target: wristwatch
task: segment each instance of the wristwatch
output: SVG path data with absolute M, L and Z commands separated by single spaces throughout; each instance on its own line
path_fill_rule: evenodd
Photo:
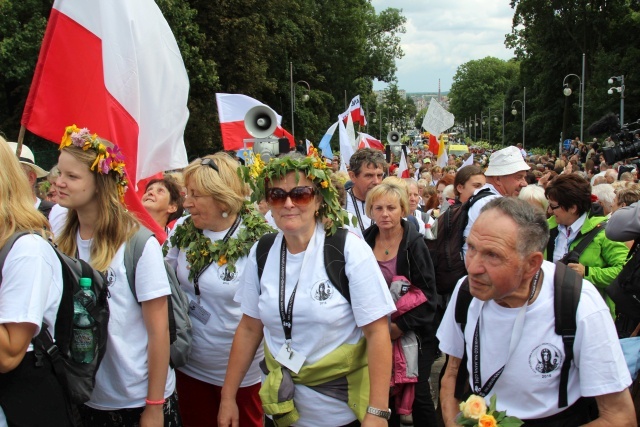
M 369 406 L 368 406 L 366 412 L 375 416 L 383 418 L 387 420 L 389 420 L 391 416 L 391 409 L 384 410 Z

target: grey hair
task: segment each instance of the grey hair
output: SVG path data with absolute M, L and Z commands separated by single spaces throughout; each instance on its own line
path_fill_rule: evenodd
M 517 242 L 517 250 L 522 257 L 526 256 L 534 252 L 543 252 L 546 248 L 549 237 L 549 227 L 544 213 L 537 210 L 526 201 L 512 197 L 500 197 L 490 201 L 482 208 L 481 213 L 495 209 L 511 218 L 516 224 L 518 229 Z

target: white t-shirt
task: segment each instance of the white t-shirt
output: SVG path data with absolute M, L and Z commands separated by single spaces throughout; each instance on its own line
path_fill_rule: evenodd
M 481 199 L 475 202 L 471 207 L 468 212 L 468 221 L 466 226 L 463 232 L 463 254 L 466 258 L 466 253 L 468 246 L 466 240 L 470 233 L 471 228 L 473 224 L 479 216 L 482 208 L 492 200 L 502 196 L 498 191 L 493 185 L 487 183 L 482 187 L 474 192 L 474 195 L 483 190 L 488 188 L 492 194 Z
M 2 270 L 2 283 L 0 287 L 0 324 L 13 323 L 31 323 L 37 326 L 34 336 L 39 333 L 43 322 L 50 326 L 49 332 L 54 336 L 54 328 L 63 288 L 61 264 L 50 244 L 38 235 L 26 235 L 16 241 L 6 258 Z M 0 427 L 7 425 L 4 413 L 0 407 Z M 33 347 L 30 343 L 27 351 L 32 351 Z
M 143 407 L 148 390 L 148 355 L 147 351 L 148 337 L 142 314 L 140 303 L 168 295 L 171 291 L 163 261 L 162 251 L 157 239 L 148 239 L 136 268 L 135 284 L 138 301 L 134 298 L 128 282 L 124 262 L 125 243 L 117 251 L 106 273 L 108 283 L 110 315 L 108 329 L 107 349 L 96 375 L 96 383 L 90 401 L 85 404 L 97 410 L 108 410 Z M 78 234 L 77 239 L 79 258 L 89 263 L 91 240 L 82 240 Z M 169 366 L 164 397 L 169 397 L 175 390 L 175 373 Z
M 371 225 L 372 221 L 367 215 L 365 209 L 365 202 L 358 199 L 353 196 L 352 198 L 352 193 L 348 190 L 346 197 L 347 203 L 346 210 L 358 218 L 358 224 L 356 227 L 352 227 L 351 230 L 355 232 L 359 237 L 363 237 L 361 228 L 360 219 L 362 220 L 362 226 L 365 230 Z M 361 216 L 359 218 L 356 212 L 356 208 Z M 354 206 L 354 200 L 355 199 L 356 203 Z
M 184 373 L 201 381 L 219 386 L 223 385 L 233 338 L 242 315 L 239 302 L 233 301 L 240 283 L 239 279 L 248 259 L 244 257 L 235 262 L 236 272 L 232 273 L 227 270 L 226 265 L 220 267 L 215 261 L 203 272 L 198 281 L 201 296 L 200 305 L 211 315 L 206 325 L 195 316 L 191 316 L 193 339 L 189 363 L 180 369 Z M 193 283 L 188 279 L 189 273 L 185 252 L 176 247 L 172 247 L 167 254 L 166 260 L 177 272 L 178 279 L 190 302 L 197 300 Z M 261 382 L 261 372 L 258 364 L 265 354 L 261 345 L 241 385 L 243 388 Z M 203 234 L 215 242 L 224 238 L 228 230 L 217 232 L 205 229 Z M 236 238 L 242 227 L 242 222 L 232 236 Z M 184 222 L 186 217 L 179 220 L 174 230 Z
M 56 203 L 51 209 L 49 216 L 49 221 L 53 235 L 56 236 L 59 234 L 64 226 L 67 217 L 68 209 Z
M 561 367 L 565 356 L 561 335 L 555 335 L 554 300 L 554 264 L 544 261 L 542 267 L 544 274 L 543 283 L 537 298 L 526 310 L 524 329 L 517 347 L 486 400 L 496 394 L 498 408 L 522 419 L 535 419 L 553 415 L 567 408 L 558 408 L 558 397 Z M 622 391 L 632 383 L 609 310 L 593 284 L 584 280 L 577 313 L 577 328 L 574 347 L 574 360 L 570 368 L 568 386 L 568 405 L 575 403 L 579 397 L 597 396 Z M 485 302 L 480 326 L 481 378 L 483 385 L 491 375 L 503 366 L 507 358 L 512 330 L 519 308 L 505 308 L 492 301 Z M 469 308 L 464 340 L 459 324 L 455 322 L 455 306 L 462 278 L 454 291 L 437 334 L 442 352 L 462 359 L 465 343 L 468 357 L 467 368 L 472 373 L 472 348 L 474 332 L 483 303 L 477 299 L 473 299 Z M 543 358 L 543 352 L 551 357 L 545 365 Z
M 363 336 L 362 327 L 395 311 L 395 306 L 371 249 L 364 241 L 349 233 L 345 244 L 346 274 L 349 280 L 351 305 L 329 281 L 325 268 L 323 255 L 325 232 L 318 224 L 305 252 L 293 255 L 287 251 L 285 301 L 287 306 L 296 282 L 297 287 L 293 309 L 292 348 L 307 357 L 305 363 L 314 363 L 341 345 L 357 343 Z M 264 326 L 264 339 L 273 355 L 277 354 L 285 342 L 279 308 L 279 261 L 283 234 L 279 233 L 271 247 L 260 284 L 258 280 L 256 258 L 256 244 L 252 249 L 242 277 L 241 299 L 243 312 L 247 315 L 261 320 Z M 299 427 L 316 427 L 345 425 L 357 419 L 345 402 L 323 395 L 302 385 L 295 385 L 294 402 L 301 418 L 295 425 Z

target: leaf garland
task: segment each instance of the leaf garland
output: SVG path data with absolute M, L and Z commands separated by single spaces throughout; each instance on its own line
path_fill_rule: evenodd
M 248 201 L 246 202 L 239 214 L 243 220 L 236 237 L 230 237 L 226 243 L 222 239 L 214 241 L 204 235 L 203 231 L 195 227 L 190 217 L 185 220 L 176 230 L 170 239 L 171 246 L 176 247 L 185 252 L 187 261 L 189 265 L 189 281 L 193 280 L 198 273 L 215 261 L 220 266 L 227 264 L 227 270 L 234 273 L 237 260 L 248 255 L 253 244 L 264 235 L 275 231 Z M 165 257 L 169 248 L 166 242 L 164 247 Z

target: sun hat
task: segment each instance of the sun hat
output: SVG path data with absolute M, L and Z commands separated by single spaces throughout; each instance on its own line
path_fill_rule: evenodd
M 423 163 L 431 163 L 431 159 L 427 157 L 428 158 L 425 158 L 423 159 Z
M 530 170 L 530 166 L 525 162 L 519 149 L 514 146 L 510 146 L 492 153 L 489 161 L 489 165 L 485 173 L 485 176 L 504 176 L 513 174 L 522 171 Z
M 21 152 L 19 159 L 20 163 L 27 165 L 33 169 L 36 174 L 37 178 L 42 178 L 48 175 L 48 171 L 45 170 L 35 164 L 34 156 L 32 151 L 27 146 L 23 144 Z M 14 153 L 16 152 L 18 143 L 14 142 L 8 142 L 11 149 Z

